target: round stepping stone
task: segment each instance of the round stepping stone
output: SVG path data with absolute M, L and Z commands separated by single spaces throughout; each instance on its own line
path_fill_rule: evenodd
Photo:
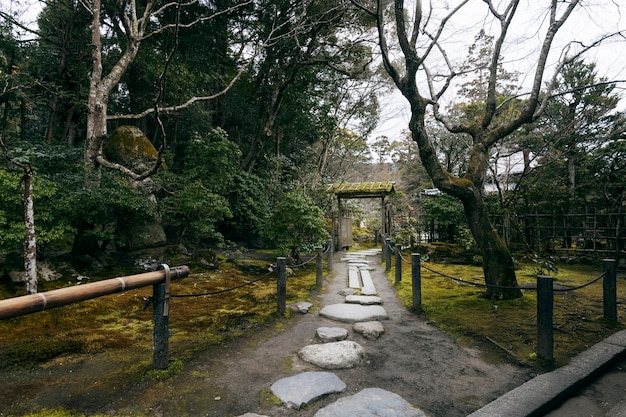
M 294 376 L 281 379 L 272 384 L 270 388 L 271 392 L 278 397 L 287 408 L 293 408 L 298 409 L 305 404 L 309 404 L 326 395 L 332 393 L 343 392 L 346 388 L 346 384 L 338 378 L 335 374 L 328 372 L 305 372 Z
M 384 303 L 381 297 L 377 296 L 352 295 L 351 295 L 347 295 L 345 299 L 346 303 L 354 304 L 369 305 L 379 305 Z
M 319 327 L 316 332 L 317 337 L 323 342 L 332 342 L 345 340 L 348 336 L 348 330 L 343 328 L 337 327 Z
M 394 393 L 378 388 L 367 388 L 350 397 L 345 397 L 317 411 L 313 417 L 426 417 L 423 411 L 414 407 L 408 402 L 398 395 Z
M 359 364 L 364 356 L 364 349 L 358 343 L 351 341 L 340 341 L 306 346 L 298 352 L 298 356 L 304 361 L 315 365 L 323 369 L 345 369 L 352 368 Z
M 380 320 L 384 320 L 389 319 L 386 310 L 381 306 L 375 305 L 369 306 L 365 306 L 358 304 L 333 304 L 325 306 L 318 315 L 331 319 L 349 323 L 353 323 L 365 321 Z
M 368 322 L 363 322 L 357 323 L 353 325 L 353 330 L 357 333 L 362 334 L 366 339 L 375 340 L 379 338 L 385 331 L 383 324 L 377 321 L 370 321 Z

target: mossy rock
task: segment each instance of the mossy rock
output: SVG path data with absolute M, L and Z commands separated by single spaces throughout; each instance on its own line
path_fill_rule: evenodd
M 142 172 L 151 168 L 157 160 L 158 152 L 147 136 L 138 127 L 125 125 L 118 127 L 103 147 L 106 158 L 113 162 L 121 164 L 137 172 Z

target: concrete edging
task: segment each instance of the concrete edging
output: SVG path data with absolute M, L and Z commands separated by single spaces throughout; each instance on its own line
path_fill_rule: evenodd
M 594 345 L 574 358 L 566 365 L 554 371 L 539 375 L 505 394 L 471 414 L 467 417 L 528 417 L 544 415 L 586 385 L 600 373 L 604 371 L 626 355 L 626 330 L 623 330 Z

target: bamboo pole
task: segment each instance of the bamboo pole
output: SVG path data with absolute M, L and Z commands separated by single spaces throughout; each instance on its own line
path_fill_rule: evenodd
M 111 294 L 165 282 L 165 270 L 156 271 L 128 276 L 114 278 L 87 284 L 17 297 L 0 300 L 0 319 L 6 319 L 66 305 Z M 186 266 L 171 268 L 170 279 L 177 279 L 187 277 L 190 269 Z

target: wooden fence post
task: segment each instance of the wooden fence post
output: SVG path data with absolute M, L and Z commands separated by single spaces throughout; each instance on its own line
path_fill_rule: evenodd
M 381 255 L 381 263 L 384 262 L 386 262 L 387 256 L 387 252 L 386 237 L 382 237 L 381 235 L 382 248 Z
M 386 271 L 387 272 L 391 270 L 391 248 L 390 244 L 391 240 L 390 238 L 385 238 L 384 245 L 385 249 L 385 253 Z
M 420 259 L 420 254 L 414 253 L 412 255 L 412 304 L 414 309 L 421 309 L 421 282 Z
M 153 285 L 153 358 L 152 365 L 153 369 L 167 369 L 169 365 L 168 355 L 169 319 L 169 315 L 165 315 L 165 302 L 166 284 L 162 283 Z
M 280 314 L 285 314 L 286 310 L 286 257 L 278 257 L 277 260 L 277 312 Z
M 537 354 L 539 358 L 550 361 L 553 361 L 553 344 L 554 340 L 553 335 L 553 278 L 548 276 L 540 276 L 537 276 Z
M 604 319 L 615 322 L 617 321 L 617 307 L 616 284 L 616 261 L 613 259 L 603 259 L 602 263 L 605 274 L 603 280 L 603 291 Z
M 402 260 L 401 245 L 397 244 L 395 247 L 395 283 L 397 284 L 401 282 L 402 276 Z
M 323 260 L 322 258 L 323 254 L 323 250 L 322 246 L 317 248 L 316 267 L 316 287 L 321 288 L 323 284 Z
M 334 242 L 332 236 L 330 236 L 328 242 L 328 254 L 327 265 L 327 269 L 329 272 L 333 270 L 333 253 L 334 247 L 333 249 Z

